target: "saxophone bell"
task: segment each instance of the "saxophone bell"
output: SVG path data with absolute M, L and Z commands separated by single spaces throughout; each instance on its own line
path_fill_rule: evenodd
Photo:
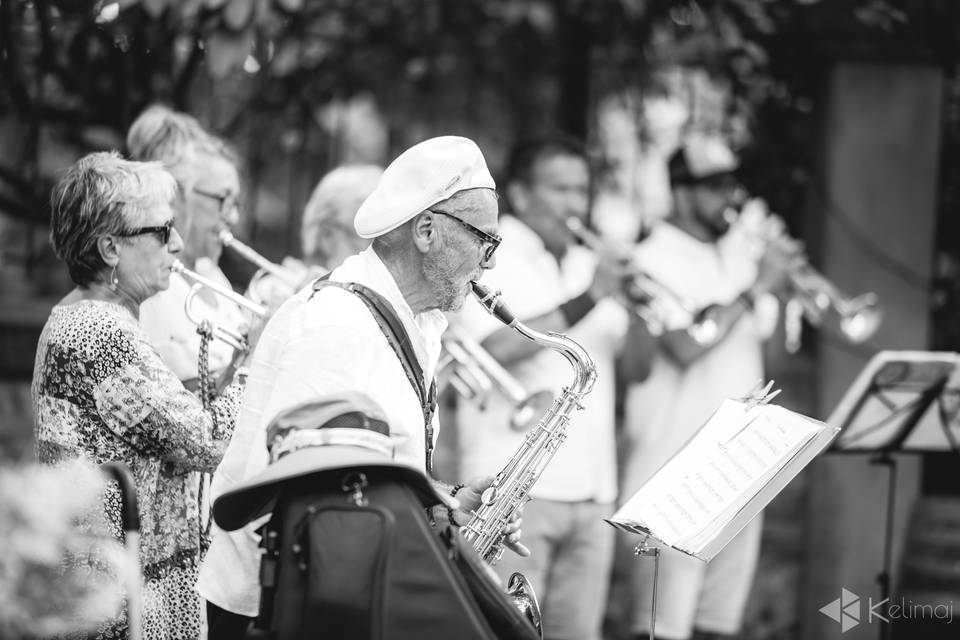
M 533 588 L 529 581 L 522 573 L 515 572 L 508 578 L 506 593 L 520 612 L 531 624 L 541 639 L 543 636 L 541 610 Z

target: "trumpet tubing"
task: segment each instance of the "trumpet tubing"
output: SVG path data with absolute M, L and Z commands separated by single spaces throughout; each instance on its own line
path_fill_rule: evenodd
M 875 293 L 869 292 L 852 297 L 845 294 L 825 276 L 805 261 L 803 265 L 788 274 L 789 284 L 793 295 L 786 303 L 784 316 L 787 352 L 794 353 L 799 349 L 802 330 L 802 318 L 806 318 L 814 326 L 821 326 L 832 312 L 837 315 L 840 332 L 851 343 L 861 343 L 869 339 L 876 331 L 882 321 L 883 313 L 878 297 Z M 780 229 L 776 229 L 772 235 L 766 218 L 761 222 L 766 223 L 761 229 L 742 227 L 749 238 L 763 245 L 780 236 L 787 235 Z M 735 224 L 743 214 L 730 210 L 728 219 Z M 741 211 L 746 210 L 747 203 Z
M 219 231 L 219 237 L 224 246 L 228 247 L 236 252 L 242 257 L 257 266 L 261 272 L 270 274 L 294 290 L 300 285 L 300 279 L 283 267 L 269 260 L 247 245 L 240 241 L 227 229 Z M 254 276 L 255 281 L 260 272 Z
M 460 326 L 450 325 L 444 335 L 442 342 L 444 354 L 440 364 L 440 370 L 449 370 L 449 384 L 462 396 L 478 405 L 481 410 L 485 408 L 491 394 L 495 392 L 506 398 L 513 407 L 509 425 L 516 430 L 526 430 L 541 408 L 547 406 L 551 393 L 543 391 L 530 394 L 514 377 L 474 340 L 464 333 Z
M 266 316 L 267 308 L 255 302 L 216 282 L 187 269 L 178 259 L 171 268 L 172 272 L 180 274 L 193 283 L 184 303 L 185 313 L 188 319 L 194 324 L 199 326 L 204 320 L 198 317 L 193 308 L 193 302 L 200 290 L 206 288 L 247 310 L 256 316 L 261 317 Z M 213 331 L 215 336 L 236 349 L 247 349 L 246 338 L 241 334 L 226 327 L 214 326 Z
M 629 275 L 628 287 L 623 296 L 625 305 L 643 320 L 653 335 L 659 335 L 665 330 L 671 304 L 682 311 L 689 319 L 687 331 L 694 340 L 703 345 L 713 341 L 717 334 L 717 328 L 714 320 L 670 288 L 653 278 L 639 266 L 631 255 L 621 253 L 620 258 L 627 267 Z M 566 229 L 591 250 L 602 255 L 617 255 L 598 234 L 588 228 L 579 218 L 570 217 L 565 220 Z

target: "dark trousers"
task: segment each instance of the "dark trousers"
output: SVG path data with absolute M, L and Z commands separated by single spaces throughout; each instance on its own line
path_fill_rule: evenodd
M 225 610 L 207 601 L 208 635 L 208 640 L 243 640 L 250 624 L 254 619 Z

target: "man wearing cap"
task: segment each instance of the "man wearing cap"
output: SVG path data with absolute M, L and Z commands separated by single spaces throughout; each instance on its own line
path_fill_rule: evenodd
M 414 380 L 400 358 L 401 346 L 390 341 L 364 300 L 348 289 L 312 283 L 286 301 L 270 320 L 253 355 L 244 402 L 231 444 L 214 478 L 212 493 L 216 497 L 263 470 L 269 462 L 264 438 L 267 424 L 279 411 L 321 395 L 349 391 L 365 393 L 381 406 L 389 419 L 396 460 L 427 472 L 436 434 L 437 416 L 430 417 L 423 391 L 433 381 L 446 323 L 444 312 L 460 309 L 470 289 L 470 283 L 495 265 L 493 254 L 499 244 L 495 185 L 478 146 L 467 138 L 447 136 L 427 140 L 406 150 L 387 167 L 373 193 L 361 204 L 353 224 L 358 235 L 372 240 L 372 246 L 346 259 L 329 277 L 335 283 L 355 283 L 379 295 L 395 316 L 416 361 L 409 369 L 422 369 L 422 380 Z M 259 551 L 255 531 L 257 522 L 235 533 L 214 529 L 212 545 L 201 569 L 198 591 L 209 601 L 210 639 L 234 637 L 257 612 Z M 465 509 L 479 504 L 479 492 L 486 484 L 477 479 L 456 495 Z M 510 541 L 516 543 L 519 532 L 514 527 Z
M 665 461 L 675 454 L 726 398 L 744 395 L 763 377 L 762 342 L 773 330 L 777 313 L 776 295 L 784 288 L 789 270 L 799 261 L 799 247 L 787 240 L 774 240 L 760 254 L 738 233 L 728 232 L 739 189 L 734 173 L 739 163 L 731 150 L 718 138 L 691 136 L 668 161 L 674 200 L 672 215 L 654 227 L 649 237 L 639 245 L 635 257 L 641 269 L 686 301 L 683 310 L 671 299 L 662 301 L 667 314 L 649 379 L 627 390 L 624 425 L 630 442 L 630 453 L 626 459 L 621 495 L 627 500 Z M 709 565 L 668 548 L 661 559 L 655 636 L 677 640 L 738 634 L 759 550 L 761 518 L 752 521 Z M 651 591 L 653 584 L 652 563 L 632 562 L 632 630 L 638 640 L 649 635 Z M 711 335 L 687 331 L 691 324 L 690 309 L 710 309 L 715 328 Z

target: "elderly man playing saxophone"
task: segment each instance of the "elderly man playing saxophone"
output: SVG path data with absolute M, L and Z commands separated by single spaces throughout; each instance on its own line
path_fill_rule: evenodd
M 348 258 L 330 274 L 329 283 L 318 280 L 286 301 L 271 318 L 254 353 L 238 430 L 214 478 L 213 493 L 219 495 L 264 469 L 269 464 L 264 432 L 268 423 L 279 411 L 322 394 L 350 391 L 365 393 L 383 407 L 390 420 L 395 458 L 430 473 L 437 423 L 433 380 L 440 352 L 440 338 L 448 323 L 443 313 L 461 308 L 472 282 L 494 265 L 494 253 L 498 245 L 495 185 L 479 147 L 467 138 L 447 136 L 429 139 L 408 149 L 389 165 L 373 193 L 362 204 L 353 223 L 359 236 L 372 239 L 372 246 Z M 198 589 L 208 601 L 211 640 L 239 637 L 257 612 L 259 599 L 258 570 L 260 557 L 255 522 L 245 529 L 230 534 L 215 528 L 212 546 L 202 568 Z M 480 478 L 450 490 L 465 509 L 474 509 L 491 478 Z M 387 336 L 368 303 L 393 316 L 409 351 Z M 506 526 L 507 544 L 524 553 L 519 541 L 519 519 Z M 362 286 L 360 294 L 339 285 L 346 283 Z

